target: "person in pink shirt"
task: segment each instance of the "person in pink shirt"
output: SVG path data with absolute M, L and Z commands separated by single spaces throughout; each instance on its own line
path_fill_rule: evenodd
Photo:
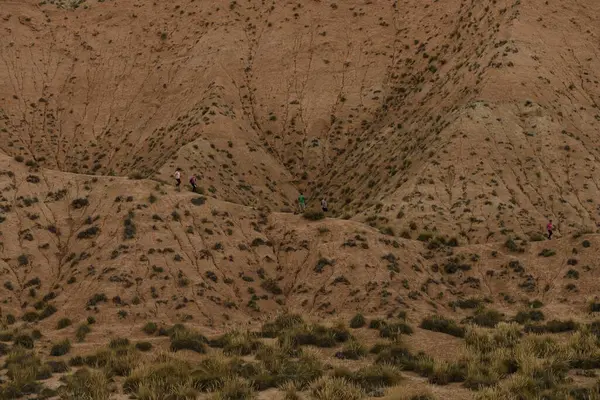
M 547 223 L 548 239 L 550 240 L 552 236 L 554 227 L 552 223 L 552 220 L 549 220 L 548 225 Z

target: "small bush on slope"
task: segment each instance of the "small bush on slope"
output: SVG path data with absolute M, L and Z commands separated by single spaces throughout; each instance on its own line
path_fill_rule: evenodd
M 66 376 L 64 379 L 64 385 L 59 388 L 59 392 L 62 398 L 73 399 L 106 400 L 110 399 L 110 391 L 109 382 L 105 375 L 102 371 L 94 370 L 84 368 L 79 370 L 72 375 Z
M 428 317 L 423 320 L 420 326 L 423 329 L 429 330 L 431 331 L 445 333 L 457 337 L 464 337 L 465 332 L 465 328 L 461 327 L 454 321 L 440 316 L 434 315 L 435 316 Z
M 315 400 L 338 400 L 342 399 L 347 400 L 359 400 L 364 398 L 365 396 L 362 390 L 356 385 L 343 378 L 327 377 L 323 377 L 311 384 L 310 393 Z

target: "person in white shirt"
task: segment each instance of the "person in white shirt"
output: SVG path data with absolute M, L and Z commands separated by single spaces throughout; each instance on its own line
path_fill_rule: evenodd
M 324 198 L 321 201 L 321 205 L 323 212 L 327 212 L 328 211 L 327 202 Z
M 174 176 L 177 182 L 176 187 L 179 188 L 181 183 L 181 174 L 179 169 L 178 168 L 175 172 Z

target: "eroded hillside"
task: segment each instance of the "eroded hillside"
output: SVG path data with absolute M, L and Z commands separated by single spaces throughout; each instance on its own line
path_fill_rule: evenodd
M 2 307 L 0 399 L 31 395 L 67 398 L 191 398 L 237 392 L 239 397 L 284 398 L 349 399 L 383 395 L 383 387 L 401 385 L 396 399 L 544 398 L 548 395 L 599 394 L 593 377 L 599 363 L 597 284 L 597 127 L 600 120 L 597 52 L 600 6 L 592 1 L 575 2 L 497 0 L 296 2 L 242 1 L 0 1 L 0 271 Z M 308 196 L 309 213 L 298 215 L 296 201 L 300 191 Z M 548 218 L 556 224 L 555 240 L 547 241 L 543 235 Z M 191 174 L 198 175 L 200 190 L 193 194 L 186 183 Z M 184 187 L 174 188 L 174 169 L 182 168 Z M 316 212 L 321 197 L 329 199 L 329 213 Z M 534 335 L 579 331 L 568 338 Z M 174 353 L 187 349 L 186 360 Z

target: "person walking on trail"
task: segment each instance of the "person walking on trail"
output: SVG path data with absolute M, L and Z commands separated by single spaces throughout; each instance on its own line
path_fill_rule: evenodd
M 321 201 L 321 207 L 323 212 L 327 212 L 328 210 L 327 203 L 326 199 L 323 198 Z
M 197 180 L 195 175 L 192 175 L 189 182 L 192 187 L 192 191 L 195 192 L 196 192 L 196 184 Z
M 181 176 L 180 169 L 177 169 L 175 172 L 174 176 L 176 180 L 176 187 L 179 188 L 181 183 Z
M 549 220 L 548 225 L 547 223 L 548 239 L 550 240 L 552 236 L 554 228 L 553 223 L 552 225 L 552 220 Z
M 301 192 L 298 199 L 299 203 L 300 211 L 303 212 L 305 211 L 306 207 L 306 203 L 304 195 Z

